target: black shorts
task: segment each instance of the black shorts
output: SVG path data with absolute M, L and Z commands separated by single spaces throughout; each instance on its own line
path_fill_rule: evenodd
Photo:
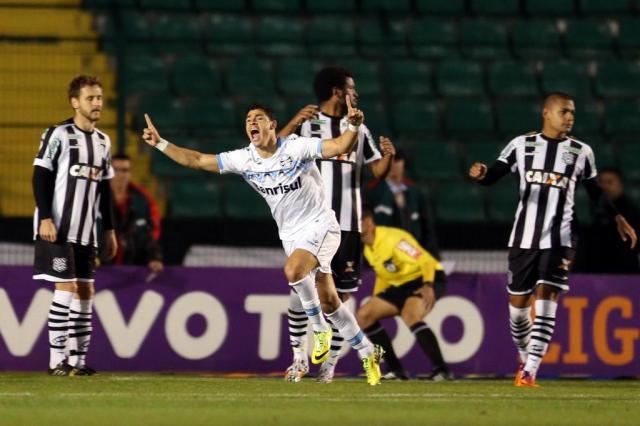
M 53 282 L 93 282 L 95 277 L 96 257 L 96 248 L 92 246 L 83 246 L 78 244 L 66 242 L 61 242 L 52 243 L 39 239 L 35 241 L 34 279 L 43 280 Z
M 527 295 L 533 293 L 538 285 L 545 284 L 557 287 L 563 291 L 569 291 L 568 279 L 570 267 L 575 257 L 575 250 L 567 247 L 559 247 L 548 249 L 530 249 L 510 248 L 509 253 L 508 291 L 511 295 Z
M 341 241 L 338 249 L 331 262 L 331 267 L 337 291 L 343 293 L 356 292 L 361 283 L 361 267 L 363 250 L 362 247 L 361 236 L 358 231 L 341 231 Z
M 377 295 L 376 296 L 392 304 L 401 312 L 403 307 L 409 297 L 417 297 L 421 298 L 422 296 L 419 290 L 425 285 L 422 279 L 422 277 L 399 286 L 392 286 Z M 444 271 L 438 271 L 437 270 L 433 287 L 436 300 L 438 300 L 444 293 L 446 289 L 446 276 Z

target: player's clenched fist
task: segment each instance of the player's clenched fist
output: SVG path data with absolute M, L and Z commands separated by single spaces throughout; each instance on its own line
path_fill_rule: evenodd
M 296 125 L 300 125 L 307 120 L 316 119 L 318 115 L 318 106 L 316 105 L 310 104 L 301 109 L 292 120 Z
M 474 163 L 473 163 L 469 170 L 469 175 L 472 179 L 477 180 L 481 180 L 485 177 L 487 170 L 487 166 L 482 163 L 476 162 Z
M 149 116 L 145 113 L 144 115 L 147 126 L 143 131 L 142 137 L 145 141 L 147 143 L 151 146 L 155 147 L 161 139 L 159 134 L 157 130 L 154 126 Z
M 383 156 L 395 156 L 396 152 L 395 147 L 389 138 L 388 138 L 384 136 L 380 136 L 379 141 L 380 139 L 380 149 L 382 153 Z

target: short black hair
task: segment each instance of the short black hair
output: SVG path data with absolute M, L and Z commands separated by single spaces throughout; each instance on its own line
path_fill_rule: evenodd
M 347 70 L 341 67 L 335 66 L 329 66 L 320 70 L 315 76 L 313 85 L 315 94 L 318 102 L 323 102 L 329 100 L 332 95 L 332 90 L 334 87 L 343 88 L 346 86 L 346 78 L 353 78 L 352 74 Z
M 131 161 L 131 158 L 126 154 L 122 153 L 118 153 L 112 156 L 112 161 L 117 160 L 124 160 Z
M 247 107 L 245 113 L 245 117 L 250 111 L 254 110 L 259 109 L 265 112 L 265 113 L 270 120 L 276 120 L 276 118 L 275 114 L 272 109 L 271 109 L 265 105 L 260 103 L 252 103 Z
M 604 167 L 597 170 L 599 174 L 607 173 L 611 173 L 615 175 L 619 178 L 621 182 L 624 182 L 624 176 L 622 172 L 619 168 L 615 167 Z
M 98 86 L 102 88 L 102 84 L 100 80 L 95 76 L 81 75 L 74 78 L 70 83 L 68 89 L 68 98 L 78 98 L 80 94 L 82 87 L 89 86 Z
M 556 91 L 558 92 L 552 92 L 546 95 L 544 99 L 543 106 L 546 106 L 545 107 L 550 103 L 558 99 L 568 101 L 574 101 L 573 97 L 568 94 L 564 92 Z

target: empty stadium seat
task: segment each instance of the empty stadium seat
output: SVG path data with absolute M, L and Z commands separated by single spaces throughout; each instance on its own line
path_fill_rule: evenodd
M 596 136 L 589 136 L 589 138 L 581 141 L 586 143 L 593 149 L 597 169 L 604 167 L 615 167 L 618 163 L 613 144 L 611 141 L 605 141 L 601 138 Z
M 440 15 L 463 16 L 465 13 L 465 0 L 450 0 L 446 1 L 438 0 L 416 0 L 416 8 L 419 13 L 429 15 Z
M 258 12 L 288 12 L 292 13 L 299 12 L 301 8 L 301 0 L 251 0 L 251 3 L 254 10 Z
M 538 17 L 558 16 L 561 17 L 571 17 L 574 13 L 574 0 L 557 0 L 551 1 L 529 0 L 525 0 L 525 9 L 528 14 Z
M 306 34 L 306 41 L 309 54 L 314 57 L 322 56 L 337 57 L 341 57 L 354 55 L 356 51 L 354 22 L 349 17 L 339 16 L 324 16 L 312 18 L 308 24 Z
M 511 36 L 514 53 L 519 59 L 524 60 L 544 59 L 555 60 L 561 55 L 561 38 L 556 21 L 552 20 L 536 20 L 532 21 L 524 20 L 517 20 L 512 27 Z
M 591 79 L 588 72 L 587 64 L 579 62 L 567 61 L 550 61 L 545 62 L 541 81 L 543 93 L 549 93 L 558 91 L 567 93 L 575 97 L 585 97 L 591 95 Z
M 581 11 L 586 15 L 599 15 L 606 14 L 611 15 L 618 14 L 620 15 L 632 12 L 631 3 L 629 0 L 609 0 L 605 1 L 599 0 L 580 0 L 579 2 Z
M 433 93 L 432 85 L 431 70 L 429 63 L 420 61 L 404 60 L 392 61 L 389 65 L 389 78 L 385 80 L 392 95 L 396 97 L 413 96 L 427 96 Z
M 314 76 L 317 70 L 314 66 L 313 62 L 305 58 L 286 58 L 276 62 L 277 68 L 277 72 L 276 76 L 277 86 L 280 92 L 288 96 L 308 96 L 310 100 L 313 99 L 313 82 Z
M 614 56 L 613 36 L 612 29 L 608 21 L 604 20 L 579 20 L 575 19 L 568 22 L 566 35 L 565 38 L 568 55 L 573 58 L 610 58 Z
M 394 104 L 391 113 L 396 134 L 419 133 L 438 133 L 440 130 L 440 124 L 437 105 L 431 101 L 415 100 L 405 99 Z
M 351 12 L 355 11 L 356 7 L 356 0 L 306 0 L 306 6 L 308 11 L 312 13 L 337 12 Z
M 361 7 L 364 12 L 374 12 L 395 13 L 397 14 L 410 12 L 411 8 L 411 0 L 368 0 L 362 2 Z
M 228 101 L 218 99 L 196 98 L 186 104 L 186 125 L 193 128 L 204 128 L 208 131 L 220 131 L 237 128 L 240 124 L 235 115 L 233 104 Z
M 469 20 L 462 23 L 460 27 L 460 41 L 462 54 L 466 57 L 474 59 L 502 59 L 509 56 L 507 41 L 507 33 L 505 28 L 499 21 L 477 20 Z
M 155 10 L 161 10 L 165 9 L 178 10 L 185 11 L 190 9 L 191 5 L 189 0 L 139 0 L 140 7 L 144 9 Z
M 499 132 L 506 137 L 511 138 L 516 136 L 525 134 L 529 132 L 541 130 L 542 126 L 541 106 L 539 102 L 516 100 L 511 101 L 501 101 L 497 106 L 497 119 Z
M 222 92 L 222 77 L 219 68 L 214 66 L 205 56 L 190 56 L 186 57 L 178 57 L 173 65 L 171 75 L 172 87 L 179 95 L 214 94 L 218 94 Z
M 484 95 L 484 83 L 482 66 L 478 62 L 468 61 L 443 61 L 438 65 L 436 73 L 436 86 L 439 93 L 444 96 L 480 96 Z
M 232 12 L 242 12 L 246 9 L 245 0 L 193 0 L 196 8 L 200 10 L 207 11 Z
M 490 165 L 496 160 L 506 145 L 506 142 L 489 142 L 477 141 L 472 138 L 464 139 L 465 143 L 464 145 L 465 155 L 465 168 L 469 167 L 474 162 L 481 162 Z
M 424 180 L 446 180 L 459 179 L 461 175 L 459 159 L 455 150 L 454 145 L 445 141 L 434 140 L 426 137 L 417 140 L 408 154 L 411 161 L 412 176 Z
M 618 20 L 619 27 L 618 34 L 618 39 L 617 41 L 620 53 L 625 57 L 636 58 L 640 55 L 640 19 L 633 17 L 626 17 Z
M 268 16 L 260 19 L 257 26 L 256 33 L 257 44 L 259 53 L 266 55 L 288 56 L 295 55 L 301 55 L 305 53 L 303 26 L 299 20 L 276 16 Z
M 222 216 L 222 201 L 220 185 L 210 177 L 206 178 L 179 179 L 174 182 L 172 186 L 170 205 L 171 217 L 197 218 L 208 217 L 218 217 Z
M 254 51 L 253 38 L 253 29 L 251 19 L 247 17 L 239 15 L 219 14 L 212 14 L 206 21 L 203 27 L 203 31 L 206 42 L 207 50 L 213 54 L 224 55 L 237 55 L 248 54 Z
M 239 96 L 248 96 L 252 97 L 259 96 L 271 96 L 275 91 L 274 81 L 269 62 L 265 60 L 256 57 L 244 56 L 232 61 L 227 68 L 226 73 L 226 80 L 229 91 Z
M 129 55 L 124 58 L 125 63 L 123 64 L 125 89 L 130 93 L 164 93 L 168 92 L 168 78 L 165 63 L 159 58 L 154 56 L 148 55 Z
M 501 97 L 533 97 L 538 95 L 538 90 L 535 72 L 532 66 L 527 63 L 513 62 L 496 62 L 489 69 L 489 89 L 494 96 Z
M 352 73 L 356 85 L 356 89 L 359 95 L 366 97 L 367 95 L 372 96 L 378 96 L 381 92 L 378 62 L 361 59 L 347 59 L 343 61 L 340 61 L 340 65 Z
M 439 186 L 437 192 L 437 197 L 436 214 L 439 220 L 445 222 L 473 222 L 485 220 L 484 201 L 480 189 L 477 184 L 470 182 L 452 183 Z
M 471 0 L 471 10 L 479 16 L 490 15 L 495 15 L 514 16 L 519 14 L 519 0 Z
M 456 29 L 453 23 L 449 21 L 426 18 L 414 21 L 409 34 L 409 42 L 410 48 L 414 55 L 421 58 L 437 59 L 454 58 L 458 56 L 457 37 Z
M 577 98 L 575 100 L 576 114 L 573 133 L 582 137 L 590 138 L 600 136 L 602 129 L 602 118 L 601 109 L 596 99 L 588 98 L 583 99 Z
M 181 53 L 187 51 L 194 54 L 200 47 L 201 34 L 198 22 L 189 16 L 176 16 L 172 15 L 164 15 L 157 19 L 151 27 L 151 36 L 154 40 L 153 45 L 158 52 L 176 52 Z
M 513 223 L 519 199 L 519 191 L 517 177 L 510 175 L 506 175 L 498 183 L 487 188 L 481 188 L 480 192 L 484 192 L 487 200 L 487 208 L 488 218 L 493 221 L 504 223 Z
M 607 101 L 605 108 L 605 118 L 604 116 L 605 132 L 608 134 L 640 134 L 640 120 L 637 119 L 640 115 L 640 105 L 637 99 L 631 100 Z
M 626 177 L 635 180 L 640 180 L 640 143 L 639 145 L 636 139 L 635 141 L 624 143 L 620 148 L 620 165 Z
M 493 116 L 490 104 L 486 101 L 482 100 L 452 100 L 447 103 L 445 114 L 445 124 L 448 134 L 453 135 L 463 135 L 471 138 L 492 133 L 494 129 Z
M 640 68 L 636 63 L 628 62 L 608 62 L 598 64 L 598 72 L 595 79 L 595 86 L 598 94 L 605 97 L 636 97 L 640 96 Z

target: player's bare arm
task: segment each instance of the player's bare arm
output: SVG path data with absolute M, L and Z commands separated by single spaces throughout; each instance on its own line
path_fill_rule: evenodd
M 277 134 L 278 137 L 285 137 L 291 134 L 305 121 L 317 118 L 318 114 L 318 105 L 309 104 L 302 108 Z
M 380 159 L 373 162 L 369 163 L 369 169 L 374 177 L 374 178 L 379 179 L 384 179 L 390 171 L 392 160 L 396 153 L 395 147 L 392 142 L 389 138 L 381 135 L 379 139 L 380 143 L 380 150 L 383 157 Z
M 476 181 L 480 181 L 483 180 L 486 175 L 488 169 L 486 165 L 486 164 L 478 162 L 474 162 L 471 166 L 468 173 L 470 178 Z
M 634 229 L 627 221 L 622 215 L 619 214 L 615 216 L 616 225 L 618 232 L 622 240 L 626 242 L 626 241 L 630 240 L 630 248 L 634 249 L 637 243 L 637 237 L 636 233 Z
M 364 114 L 360 109 L 353 108 L 349 95 L 346 98 L 347 107 L 348 111 L 347 118 L 349 125 L 348 129 L 339 137 L 332 139 L 324 140 L 322 144 L 322 158 L 332 158 L 339 155 L 349 153 L 354 147 L 358 137 L 358 127 L 364 122 Z
M 116 235 L 115 230 L 112 229 L 105 231 L 105 235 L 106 253 L 107 260 L 110 260 L 114 258 L 117 252 L 117 239 Z
M 142 139 L 151 146 L 158 149 L 174 161 L 184 166 L 195 169 L 213 172 L 219 172 L 216 154 L 204 154 L 197 151 L 180 147 L 161 138 L 159 133 L 153 124 L 149 116 L 145 112 L 145 118 L 147 126 L 143 131 Z

